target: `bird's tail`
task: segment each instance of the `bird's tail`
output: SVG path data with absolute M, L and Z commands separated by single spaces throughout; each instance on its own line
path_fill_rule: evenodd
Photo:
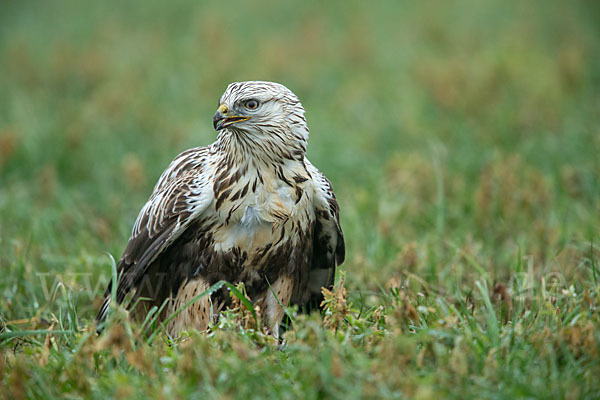
M 112 299 L 111 292 L 112 284 L 112 280 L 106 289 L 103 302 L 100 308 L 96 317 L 97 327 L 97 333 L 100 334 L 103 329 L 103 324 L 106 320 Z

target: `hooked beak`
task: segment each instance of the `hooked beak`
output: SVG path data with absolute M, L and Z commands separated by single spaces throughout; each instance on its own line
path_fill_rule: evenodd
M 232 124 L 239 122 L 245 121 L 250 119 L 250 117 L 244 116 L 239 116 L 229 115 L 229 111 L 227 107 L 223 104 L 219 106 L 219 107 L 213 117 L 213 125 L 215 130 L 219 131 Z

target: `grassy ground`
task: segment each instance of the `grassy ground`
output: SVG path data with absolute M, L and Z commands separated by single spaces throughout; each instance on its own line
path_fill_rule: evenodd
M 240 398 L 414 398 L 598 398 L 600 394 L 600 235 L 600 49 L 599 8 L 594 1 L 538 1 L 332 2 L 308 1 L 294 5 L 270 0 L 237 4 L 177 1 L 82 2 L 75 1 L 9 2 L 0 11 L 0 272 L 0 397 L 87 398 L 130 397 L 176 398 L 191 395 Z M 348 253 L 325 316 L 297 317 L 282 348 L 256 330 L 244 305 L 228 313 L 210 334 L 193 333 L 172 343 L 162 333 L 147 341 L 119 312 L 105 334 L 97 338 L 92 321 L 112 266 L 109 254 L 120 257 L 134 219 L 163 168 L 181 150 L 214 141 L 211 117 L 228 82 L 251 79 L 280 80 L 302 98 L 311 130 L 309 158 L 332 179 L 339 200 Z

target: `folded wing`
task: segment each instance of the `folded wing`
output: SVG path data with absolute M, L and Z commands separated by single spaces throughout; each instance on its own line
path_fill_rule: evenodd
M 345 261 L 345 245 L 342 230 L 339 221 L 339 207 L 330 181 L 316 168 L 307 160 L 305 160 L 307 169 L 313 181 L 315 189 L 314 203 L 316 218 L 313 236 L 313 253 L 308 288 L 300 299 L 292 299 L 293 303 L 299 304 L 309 311 L 319 307 L 323 299 L 322 292 L 322 287 L 331 288 L 334 282 L 336 267 Z
M 204 211 L 212 199 L 212 192 L 208 184 L 208 180 L 204 173 L 207 148 L 195 148 L 187 151 L 179 155 L 162 174 L 149 199 L 140 212 L 133 227 L 132 233 L 125 250 L 117 266 L 117 272 L 120 277 L 116 292 L 116 303 L 121 303 L 127 294 L 138 288 L 150 266 L 187 228 L 192 221 Z M 105 293 L 104 300 L 97 317 L 98 323 L 105 320 L 110 303 L 113 281 L 111 280 Z

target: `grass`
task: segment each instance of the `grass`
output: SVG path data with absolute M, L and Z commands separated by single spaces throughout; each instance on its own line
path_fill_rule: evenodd
M 42 2 L 22 1 L 3 5 L 0 15 L 0 311 L 0 398 L 226 397 L 245 398 L 599 398 L 600 286 L 600 112 L 599 6 L 590 1 L 453 1 L 364 3 L 307 1 L 296 5 L 267 0 L 249 3 L 221 3 L 137 1 L 84 3 L 66 0 Z M 261 333 L 239 290 L 238 307 L 225 313 L 212 332 L 174 339 L 159 333 L 150 340 L 117 308 L 103 336 L 95 335 L 94 316 L 111 272 L 111 256 L 120 257 L 136 215 L 162 170 L 180 150 L 214 141 L 211 119 L 219 97 L 229 81 L 263 79 L 282 82 L 299 95 L 306 109 L 311 133 L 308 158 L 332 179 L 340 204 L 348 255 L 323 315 L 296 316 L 282 346 Z

